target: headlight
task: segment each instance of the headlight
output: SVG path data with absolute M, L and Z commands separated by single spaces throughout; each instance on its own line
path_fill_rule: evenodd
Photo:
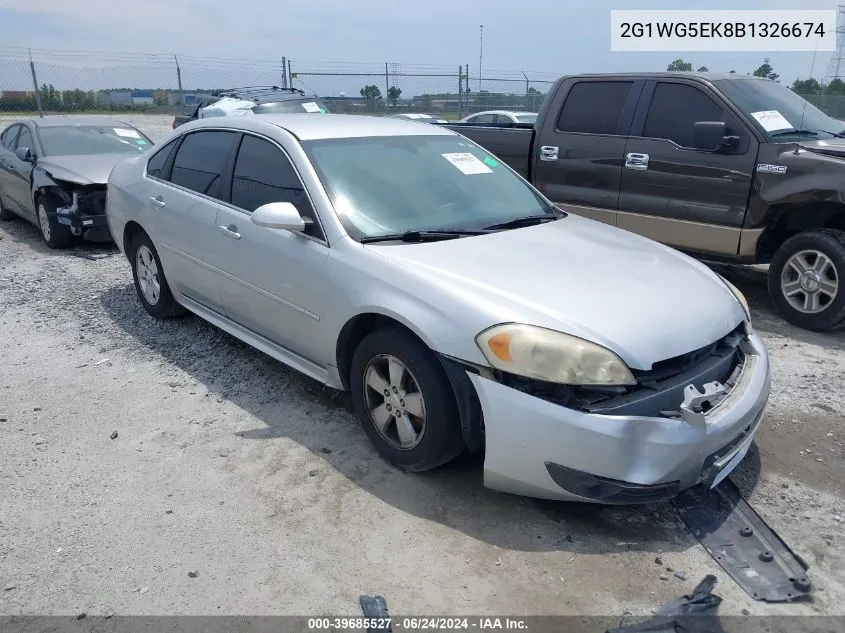
M 497 369 L 522 376 L 555 383 L 578 385 L 633 385 L 637 382 L 624 362 L 610 350 L 585 340 L 559 332 L 539 327 L 519 324 L 503 324 L 488 329 L 476 336 L 476 343 L 490 364 Z
M 748 320 L 751 321 L 750 309 L 746 299 L 742 293 L 731 283 L 728 280 L 717 273 L 717 274 L 723 282 L 733 294 L 742 307 L 745 313 Z

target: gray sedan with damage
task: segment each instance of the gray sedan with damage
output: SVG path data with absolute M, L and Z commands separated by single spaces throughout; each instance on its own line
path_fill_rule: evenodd
M 704 265 L 650 239 L 560 211 L 510 168 L 467 138 L 436 126 L 387 118 L 347 116 L 268 115 L 207 120 L 180 126 L 150 155 L 131 158 L 115 167 L 109 181 L 107 216 L 112 236 L 130 261 L 140 304 L 155 318 L 169 318 L 189 310 L 271 356 L 333 388 L 348 390 L 364 430 L 385 459 L 407 471 L 425 471 L 446 463 L 464 451 L 484 452 L 484 482 L 491 488 L 536 497 L 612 503 L 637 503 L 664 499 L 697 484 L 715 485 L 743 459 L 761 420 L 770 389 L 769 359 L 740 292 Z
M 73 237 L 108 237 L 105 213 L 106 182 L 113 166 L 128 156 L 140 154 L 153 146 L 152 141 L 137 129 L 127 123 L 106 117 L 51 116 L 18 121 L 6 128 L 0 135 L 0 219 L 8 220 L 18 215 L 39 227 L 45 243 L 51 248 L 63 248 L 71 244 Z

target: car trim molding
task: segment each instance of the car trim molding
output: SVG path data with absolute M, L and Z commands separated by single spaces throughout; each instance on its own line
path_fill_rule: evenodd
M 310 318 L 316 321 L 321 321 L 319 316 L 298 305 L 249 283 L 240 278 L 209 264 L 178 249 L 167 243 L 162 243 L 162 247 L 203 267 L 215 273 L 242 285 L 253 291 L 263 295 Z

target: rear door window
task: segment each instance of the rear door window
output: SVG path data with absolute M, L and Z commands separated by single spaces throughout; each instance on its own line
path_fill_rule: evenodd
M 569 132 L 608 135 L 619 135 L 619 126 L 633 83 L 632 81 L 582 81 L 573 85 L 568 94 L 557 121 L 557 129 L 561 132 Z
M 221 186 L 226 165 L 229 159 L 238 134 L 234 132 L 220 131 L 202 131 L 187 134 L 178 149 L 173 165 L 170 182 L 201 194 L 218 199 L 225 200 Z

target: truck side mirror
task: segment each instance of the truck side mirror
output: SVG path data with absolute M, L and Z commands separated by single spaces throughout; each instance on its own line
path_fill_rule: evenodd
M 715 151 L 723 147 L 725 143 L 726 124 L 722 121 L 699 121 L 694 123 L 693 136 L 693 148 L 708 151 Z

